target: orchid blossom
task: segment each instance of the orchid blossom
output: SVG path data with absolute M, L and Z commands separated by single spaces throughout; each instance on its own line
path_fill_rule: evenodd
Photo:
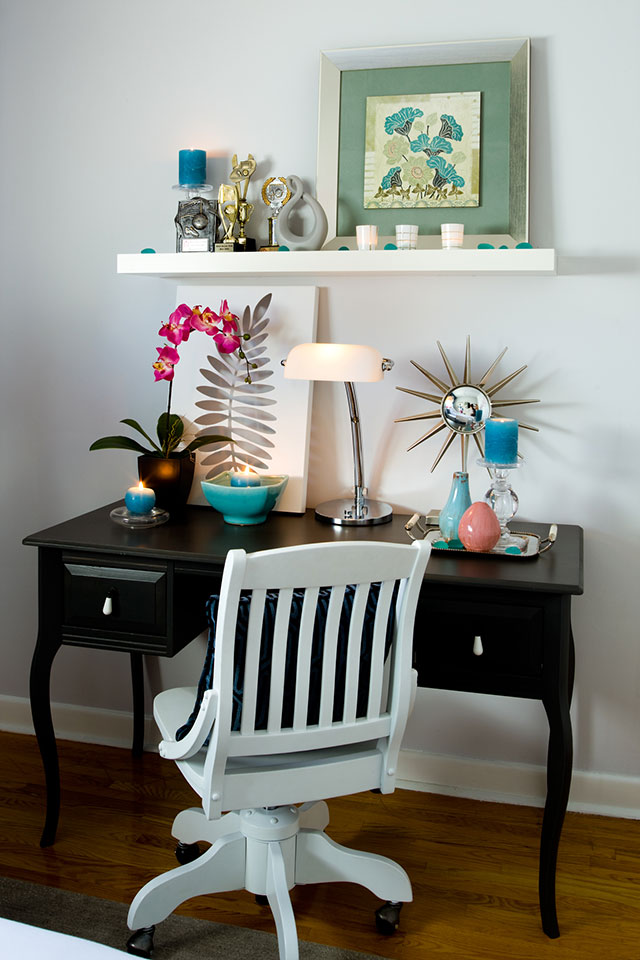
M 153 363 L 154 374 L 156 382 L 162 379 L 169 381 L 173 380 L 174 374 L 174 366 L 180 359 L 177 350 L 172 347 L 166 346 L 164 347 L 157 347 L 158 356 L 157 360 Z
M 231 312 L 226 299 L 221 302 L 219 315 L 207 307 L 203 309 L 199 304 L 192 308 L 185 304 L 179 305 L 159 330 L 159 335 L 167 340 L 168 344 L 156 348 L 158 356 L 152 365 L 156 382 L 163 380 L 168 382 L 168 398 L 166 410 L 160 415 L 157 425 L 157 442 L 149 436 L 136 420 L 126 419 L 121 422 L 134 429 L 150 443 L 151 449 L 144 448 L 139 441 L 125 436 L 110 436 L 99 439 L 90 446 L 90 450 L 109 449 L 125 449 L 156 457 L 193 457 L 195 450 L 212 443 L 235 442 L 229 437 L 211 434 L 201 434 L 186 442 L 184 438 L 185 426 L 181 417 L 171 412 L 171 404 L 174 369 L 180 358 L 176 347 L 187 341 L 192 331 L 202 331 L 212 337 L 220 354 L 228 354 L 238 351 L 238 357 L 245 362 L 247 370 L 245 382 L 251 383 L 250 369 L 255 369 L 258 364 L 250 364 L 241 348 L 243 340 L 249 339 L 249 334 L 238 334 L 238 317 Z

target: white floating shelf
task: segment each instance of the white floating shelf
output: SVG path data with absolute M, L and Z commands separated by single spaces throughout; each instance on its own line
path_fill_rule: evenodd
M 385 276 L 427 274 L 486 275 L 519 275 L 550 276 L 556 273 L 556 249 L 463 249 L 457 250 L 420 249 L 410 251 L 388 250 L 364 251 L 351 250 L 345 251 L 333 250 L 286 252 L 118 254 L 117 273 L 172 278 L 210 278 L 238 276 L 244 278 L 312 276 L 369 275 Z

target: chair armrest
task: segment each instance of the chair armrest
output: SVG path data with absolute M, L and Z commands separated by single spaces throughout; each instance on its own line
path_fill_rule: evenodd
M 176 761 L 188 759 L 200 751 L 211 731 L 215 717 L 218 702 L 217 695 L 213 690 L 209 690 L 204 693 L 199 712 L 191 729 L 185 737 L 178 741 L 162 740 L 159 745 L 159 752 L 162 757 Z

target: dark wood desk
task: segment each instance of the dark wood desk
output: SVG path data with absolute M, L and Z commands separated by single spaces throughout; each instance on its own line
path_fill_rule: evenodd
M 30 695 L 33 720 L 46 778 L 47 808 L 41 846 L 54 843 L 59 816 L 60 794 L 58 757 L 50 706 L 50 676 L 53 659 L 62 644 L 129 652 L 131 659 L 134 700 L 134 751 L 141 753 L 144 717 L 142 658 L 144 653 L 172 657 L 205 628 L 204 601 L 216 589 L 228 549 L 240 547 L 253 551 L 304 543 L 361 539 L 409 542 L 403 527 L 408 517 L 395 515 L 390 523 L 369 528 L 349 529 L 318 523 L 311 510 L 302 516 L 272 514 L 265 525 L 249 527 L 226 526 L 219 514 L 207 507 L 191 507 L 164 526 L 138 531 L 127 530 L 109 520 L 112 504 L 27 537 L 23 543 L 39 547 L 39 632 L 31 666 Z M 549 937 L 559 936 L 555 903 L 555 875 L 558 846 L 570 788 L 572 761 L 572 737 L 569 711 L 573 682 L 574 651 L 570 617 L 572 595 L 582 594 L 582 529 L 575 526 L 560 526 L 554 548 L 534 559 L 479 557 L 434 551 L 426 572 L 415 629 L 415 659 L 420 686 L 541 699 L 549 721 L 547 792 L 541 836 L 539 887 L 542 927 Z M 473 640 L 482 636 L 483 655 L 473 655 Z M 526 530 L 546 535 L 548 527 L 527 523 Z M 111 597 L 111 613 L 103 613 L 105 598 Z

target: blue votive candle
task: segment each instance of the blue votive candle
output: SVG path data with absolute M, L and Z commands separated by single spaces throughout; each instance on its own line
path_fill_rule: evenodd
M 230 479 L 230 485 L 233 487 L 253 487 L 260 486 L 260 477 L 254 472 L 247 467 L 244 471 L 231 472 Z
M 138 515 L 145 515 L 150 513 L 154 506 L 156 499 L 155 492 L 150 488 L 144 487 L 141 480 L 138 485 L 130 487 L 125 494 L 125 506 L 130 513 Z
M 517 462 L 518 454 L 518 423 L 515 419 L 499 418 L 489 418 L 485 424 L 485 450 L 484 457 L 487 462 L 498 464 L 512 464 Z
M 206 151 L 198 149 L 184 149 L 179 151 L 179 185 L 199 185 L 206 183 Z

